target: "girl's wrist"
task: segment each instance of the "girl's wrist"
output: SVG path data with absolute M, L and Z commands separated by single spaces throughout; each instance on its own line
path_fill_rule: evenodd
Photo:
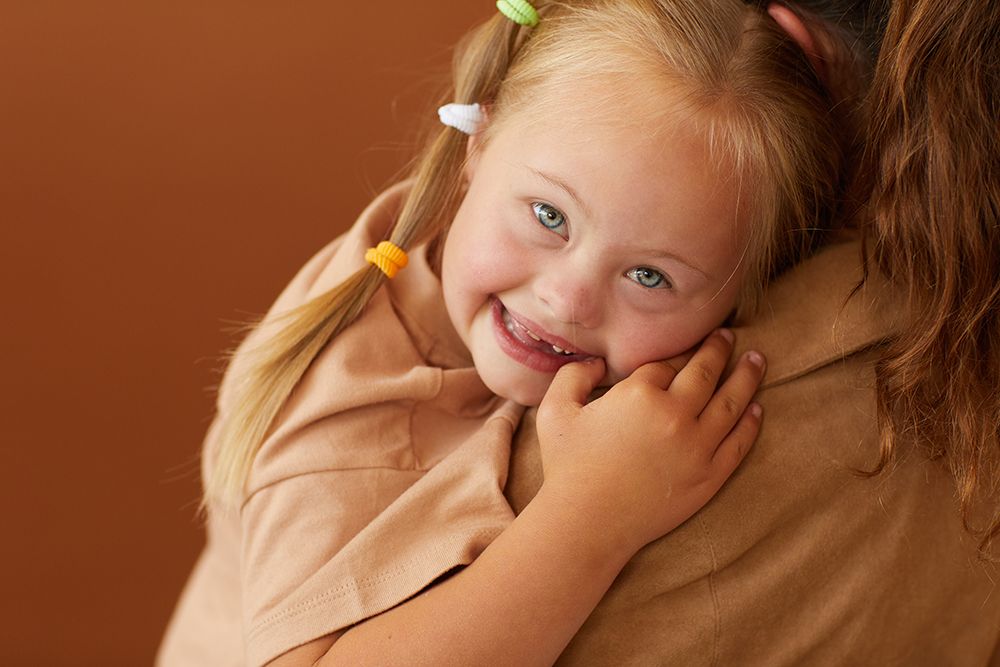
M 613 516 L 607 516 L 583 500 L 580 495 L 569 493 L 553 484 L 544 484 L 529 505 L 534 513 L 538 514 L 547 525 L 547 529 L 561 534 L 567 542 L 573 543 L 581 558 L 590 559 L 595 566 L 621 569 L 642 546 L 623 528 L 622 523 Z

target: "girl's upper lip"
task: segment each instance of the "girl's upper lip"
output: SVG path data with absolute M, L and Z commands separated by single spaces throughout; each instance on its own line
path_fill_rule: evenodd
M 575 344 L 561 337 L 552 334 L 535 322 L 510 309 L 498 298 L 502 307 L 507 311 L 511 318 L 515 320 L 524 327 L 541 338 L 547 343 L 558 346 L 576 355 L 594 357 L 598 356 L 581 349 Z

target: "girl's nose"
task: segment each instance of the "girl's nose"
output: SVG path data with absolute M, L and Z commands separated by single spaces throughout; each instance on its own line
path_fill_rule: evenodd
M 592 274 L 585 269 L 574 271 L 558 266 L 551 266 L 537 278 L 535 285 L 536 295 L 554 319 L 561 323 L 577 325 L 586 328 L 595 328 L 599 323 L 601 303 L 600 290 Z

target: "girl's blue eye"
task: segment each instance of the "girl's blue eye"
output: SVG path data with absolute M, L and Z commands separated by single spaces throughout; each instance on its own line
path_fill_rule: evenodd
M 670 289 L 672 286 L 668 278 L 658 271 L 647 267 L 638 267 L 628 270 L 625 275 L 632 280 L 644 287 L 652 289 Z
M 536 202 L 531 205 L 536 217 L 541 224 L 548 229 L 565 237 L 566 233 L 562 229 L 566 223 L 564 214 L 551 205 L 539 202 Z

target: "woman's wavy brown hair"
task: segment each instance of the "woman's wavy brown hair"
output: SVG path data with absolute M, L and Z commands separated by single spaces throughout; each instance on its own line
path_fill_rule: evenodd
M 935 0 L 896 0 L 892 7 L 870 93 L 871 123 L 863 171 L 872 188 L 870 222 L 864 230 L 869 263 L 908 290 L 908 319 L 875 368 L 881 451 L 876 474 L 893 464 L 901 441 L 921 443 L 946 462 L 956 480 L 964 523 L 978 535 L 983 555 L 1000 531 L 998 460 L 1000 453 L 1000 125 L 1000 2 L 989 0 L 942 2 Z M 989 515 L 974 519 L 984 507 Z

